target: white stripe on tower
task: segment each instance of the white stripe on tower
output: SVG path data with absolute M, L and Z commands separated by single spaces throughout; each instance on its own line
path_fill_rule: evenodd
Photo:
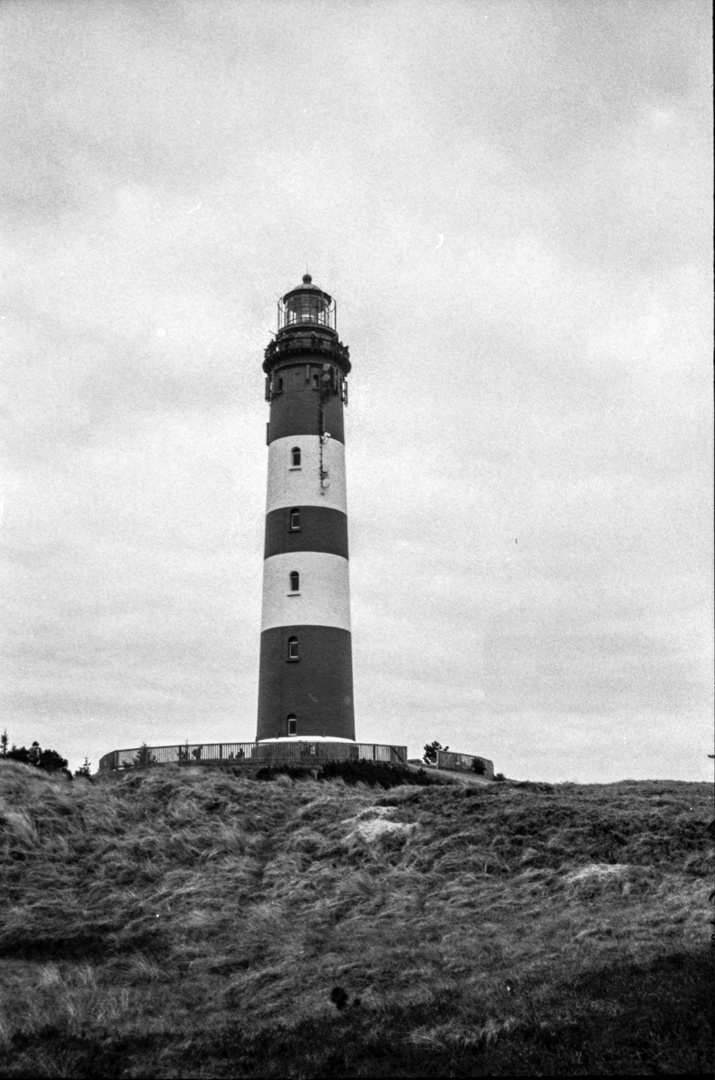
M 268 474 L 267 513 L 282 507 L 315 505 L 347 512 L 345 473 L 345 449 L 343 443 L 333 439 L 326 439 L 322 445 L 322 458 L 323 472 L 330 483 L 321 485 L 321 441 L 318 435 L 294 435 L 274 440 L 269 447 Z M 300 451 L 300 467 L 292 466 L 292 452 L 297 447 Z
M 350 632 L 349 566 L 346 558 L 321 552 L 301 551 L 274 555 L 264 561 L 263 605 L 261 630 L 282 626 L 308 625 L 337 627 Z M 298 573 L 298 588 L 295 592 L 291 587 L 291 573 Z

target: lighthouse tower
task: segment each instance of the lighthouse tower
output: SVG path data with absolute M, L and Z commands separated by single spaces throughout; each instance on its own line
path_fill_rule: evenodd
M 278 301 L 278 332 L 265 351 L 266 398 L 270 403 L 270 419 L 267 427 L 268 465 L 257 741 L 295 736 L 355 739 L 353 695 L 343 408 L 347 403 L 347 376 L 351 368 L 348 349 L 337 338 L 335 301 L 304 275 L 302 283 Z

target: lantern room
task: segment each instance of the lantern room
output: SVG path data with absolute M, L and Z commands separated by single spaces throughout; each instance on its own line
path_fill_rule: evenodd
M 314 285 L 310 274 L 304 274 L 301 285 L 287 293 L 278 302 L 278 332 L 297 327 L 320 326 L 336 332 L 336 305 L 332 297 Z

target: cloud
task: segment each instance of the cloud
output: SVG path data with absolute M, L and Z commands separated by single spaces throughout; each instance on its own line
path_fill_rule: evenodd
M 9 602 L 4 638 L 11 723 L 46 741 L 56 738 L 56 717 L 77 759 L 124 743 L 252 736 L 255 713 L 265 468 L 262 351 L 275 326 L 275 299 L 309 270 L 338 300 L 339 328 L 353 354 L 347 456 L 356 688 L 360 737 L 450 742 L 494 757 L 502 772 L 538 745 L 537 766 L 561 775 L 621 775 L 618 756 L 595 767 L 591 733 L 616 746 L 628 714 L 630 759 L 648 776 L 692 768 L 681 738 L 682 718 L 709 715 L 710 456 L 709 364 L 710 338 L 709 66 L 704 6 L 486 3 L 300 4 L 64 5 L 2 5 L 6 78 L 2 176 L 5 298 L 1 314 L 9 422 L 4 426 L 4 539 Z M 659 737 L 641 738 L 654 715 Z

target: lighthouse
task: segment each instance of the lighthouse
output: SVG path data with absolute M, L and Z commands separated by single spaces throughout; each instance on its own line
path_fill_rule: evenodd
M 349 349 L 337 338 L 335 301 L 305 274 L 301 284 L 279 299 L 277 333 L 264 352 L 265 396 L 271 407 L 267 429 L 268 473 L 264 560 L 257 741 L 295 738 L 355 739 L 352 669 L 345 458 L 344 409 L 348 400 Z

